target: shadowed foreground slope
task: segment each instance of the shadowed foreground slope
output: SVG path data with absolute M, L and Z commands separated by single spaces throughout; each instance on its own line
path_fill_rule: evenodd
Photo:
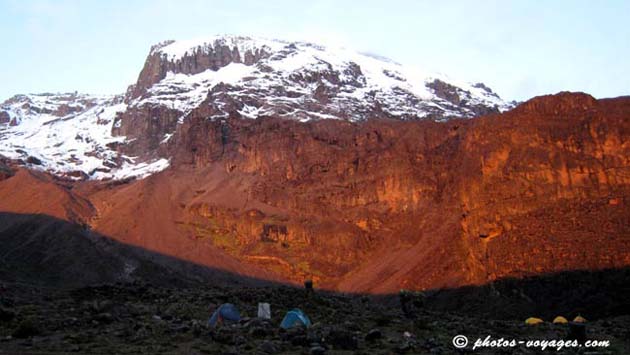
M 2 288 L 0 295 L 0 350 L 15 353 L 35 352 L 124 353 L 212 354 L 217 353 L 309 353 L 313 343 L 318 343 L 332 354 L 368 353 L 453 353 L 452 336 L 465 333 L 470 339 L 488 336 L 522 339 L 565 339 L 567 330 L 566 325 L 523 326 L 523 320 L 530 316 L 539 316 L 549 321 L 558 314 L 571 318 L 579 314 L 587 318 L 590 339 L 611 340 L 612 346 L 599 354 L 624 354 L 629 348 L 627 330 L 630 323 L 630 305 L 627 299 L 630 270 L 579 271 L 545 275 L 524 279 L 505 279 L 485 286 L 426 291 L 425 305 L 409 320 L 402 314 L 396 294 L 381 296 L 319 292 L 309 297 L 303 290 L 206 267 L 123 244 L 74 224 L 50 216 L 0 213 L 0 243 L 8 248 L 1 256 L 0 281 Z M 257 302 L 270 302 L 273 314 L 271 322 L 249 319 L 236 326 L 211 330 L 205 324 L 213 308 L 225 302 L 235 303 L 246 316 L 255 316 Z M 285 312 L 295 307 L 303 309 L 316 325 L 308 331 L 280 331 L 277 326 Z M 538 353 L 533 349 L 513 349 L 512 353 Z M 488 349 L 485 353 L 504 353 Z M 409 331 L 412 337 L 402 336 Z

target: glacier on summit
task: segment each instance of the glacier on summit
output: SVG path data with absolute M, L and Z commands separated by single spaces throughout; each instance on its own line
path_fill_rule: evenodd
M 442 120 L 452 117 L 472 117 L 484 113 L 504 111 L 512 107 L 482 84 L 472 84 L 453 80 L 441 74 L 425 73 L 417 69 L 406 67 L 388 59 L 360 53 L 343 48 L 329 48 L 309 43 L 230 36 L 219 36 L 209 39 L 169 42 L 154 47 L 150 55 L 159 60 L 160 71 L 167 74 L 147 90 L 147 94 L 132 101 L 131 105 L 159 104 L 179 110 L 185 115 L 198 106 L 219 83 L 231 85 L 221 90 L 238 103 L 242 116 L 253 118 L 265 115 L 272 115 L 307 121 L 312 119 L 331 118 L 359 121 L 379 117 L 406 119 L 428 118 Z M 197 65 L 204 60 L 211 64 L 206 67 Z M 230 114 L 218 109 L 220 117 Z
M 138 80 L 124 95 L 96 96 L 81 94 L 39 94 L 17 95 L 0 104 L 0 155 L 28 166 L 73 179 L 119 179 L 148 176 L 169 166 L 169 157 L 152 155 L 128 156 L 122 148 L 136 139 L 126 136 L 121 129 L 131 120 L 155 119 L 137 115 L 144 109 L 162 108 L 177 113 L 177 123 L 159 136 L 159 145 L 168 143 L 189 114 L 202 105 L 207 105 L 212 113 L 207 119 L 224 119 L 231 117 L 250 119 L 271 116 L 302 121 L 333 119 L 355 122 L 383 118 L 408 120 L 429 119 L 440 121 L 456 117 L 470 117 L 504 111 L 512 107 L 483 84 L 472 84 L 453 80 L 443 75 L 427 73 L 401 65 L 391 60 L 342 48 L 331 48 L 309 43 L 236 36 L 217 36 L 198 40 L 166 41 L 152 47 Z

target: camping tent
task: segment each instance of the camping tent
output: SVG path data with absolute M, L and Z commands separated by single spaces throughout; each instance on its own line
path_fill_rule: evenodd
M 553 321 L 554 324 L 567 324 L 568 322 L 568 321 L 565 317 L 561 316 L 557 316 Z
M 208 322 L 208 326 L 214 327 L 218 324 L 221 324 L 227 321 L 230 322 L 238 322 L 240 319 L 240 314 L 238 310 L 234 305 L 229 303 L 225 303 L 218 307 L 211 317 Z
M 545 322 L 542 319 L 534 317 L 529 317 L 531 318 L 526 319 L 525 323 L 529 325 L 534 325 L 539 324 Z
M 285 316 L 280 325 L 281 328 L 286 329 L 297 326 L 301 326 L 310 327 L 311 323 L 310 319 L 299 309 L 296 308 L 288 312 Z

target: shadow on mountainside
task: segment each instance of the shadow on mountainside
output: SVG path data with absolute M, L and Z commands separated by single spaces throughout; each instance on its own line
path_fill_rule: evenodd
M 7 282 L 19 282 L 37 286 L 60 288 L 74 288 L 107 283 L 141 281 L 163 286 L 181 287 L 186 286 L 195 286 L 203 283 L 257 286 L 270 285 L 267 281 L 210 268 L 134 246 L 124 244 L 74 223 L 41 214 L 20 214 L 0 212 L 0 244 L 3 248 L 0 252 L 0 280 Z
M 184 260 L 121 243 L 75 224 L 45 215 L 0 212 L 0 280 L 6 284 L 17 283 L 34 286 L 70 289 L 103 284 L 141 282 L 163 287 L 175 287 L 186 288 L 219 286 L 227 287 L 287 286 L 289 285 L 251 277 L 200 265 Z M 549 318 L 558 314 L 575 315 L 580 314 L 593 318 L 630 314 L 630 268 L 601 270 L 579 270 L 532 276 L 521 279 L 510 278 L 498 280 L 486 285 L 424 291 L 424 306 L 429 309 L 444 312 L 451 312 L 497 319 L 513 319 L 535 315 Z M 390 305 L 398 305 L 398 294 L 385 295 L 371 295 L 375 299 L 379 299 Z
M 630 269 L 566 272 L 520 279 L 504 279 L 487 285 L 425 291 L 424 306 L 417 309 L 410 318 L 404 315 L 398 302 L 398 295 L 364 295 L 317 291 L 313 294 L 299 288 L 214 269 L 114 241 L 77 225 L 45 215 L 0 213 L 0 353 L 63 353 L 74 352 L 86 354 L 124 353 L 179 354 L 349 354 L 418 353 L 451 354 L 456 350 L 451 342 L 455 334 L 465 334 L 471 339 L 484 338 L 489 334 L 510 339 L 564 339 L 569 328 L 566 324 L 549 324 L 550 320 L 558 314 L 571 318 L 578 314 L 588 318 L 588 338 L 612 341 L 605 354 L 626 354 L 630 346 L 627 340 L 630 308 L 627 300 Z M 221 303 L 235 303 L 244 318 L 237 324 L 210 329 L 205 323 L 209 316 Z M 309 329 L 296 328 L 284 331 L 278 327 L 285 313 L 296 307 L 304 310 L 314 323 Z M 258 302 L 270 302 L 272 311 L 271 320 L 256 319 Z M 523 325 L 523 319 L 530 316 L 540 316 L 548 322 L 535 327 Z M 518 354 L 538 353 L 539 349 L 518 348 Z M 503 354 L 506 350 L 489 348 L 481 353 Z

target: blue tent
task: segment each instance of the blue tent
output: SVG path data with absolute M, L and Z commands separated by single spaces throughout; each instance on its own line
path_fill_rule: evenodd
M 218 307 L 211 317 L 208 322 L 208 326 L 214 327 L 218 324 L 221 324 L 225 322 L 236 322 L 240 321 L 240 314 L 238 310 L 234 305 L 229 303 L 225 303 Z
M 301 326 L 308 327 L 311 325 L 311 321 L 301 310 L 296 308 L 288 312 L 285 316 L 280 325 L 281 328 L 286 329 L 297 326 Z

